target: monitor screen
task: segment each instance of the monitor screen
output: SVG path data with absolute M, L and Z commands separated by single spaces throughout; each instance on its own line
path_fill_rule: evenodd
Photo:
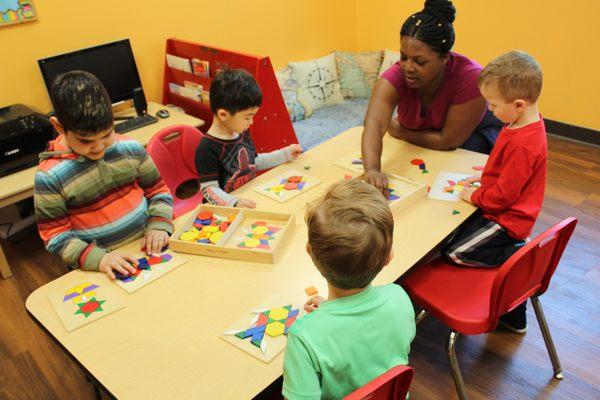
M 49 94 L 54 80 L 58 75 L 74 70 L 82 70 L 94 74 L 105 86 L 113 104 L 132 98 L 133 88 L 142 87 L 129 39 L 118 41 L 46 58 L 38 61 L 47 89 Z

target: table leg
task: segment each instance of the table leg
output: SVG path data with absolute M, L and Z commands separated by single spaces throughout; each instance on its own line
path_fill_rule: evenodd
M 4 246 L 4 242 L 1 238 L 0 241 L 0 275 L 2 279 L 6 279 L 12 276 L 11 270 L 5 255 L 4 253 L 3 244 Z

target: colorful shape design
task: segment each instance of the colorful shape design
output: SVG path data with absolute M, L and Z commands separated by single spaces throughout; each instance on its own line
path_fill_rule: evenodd
M 142 271 L 146 271 L 150 272 L 152 270 L 152 266 L 169 262 L 173 256 L 170 254 L 163 254 L 159 256 L 142 257 L 137 260 L 138 265 L 135 272 L 129 275 L 121 274 L 115 271 L 115 278 L 125 283 L 127 283 L 135 281 Z M 147 280 L 149 275 L 145 275 Z
M 267 345 L 263 341 L 265 333 L 271 337 L 276 337 L 287 334 L 289 328 L 295 321 L 299 313 L 299 309 L 293 309 L 292 305 L 288 305 L 282 307 L 261 311 L 255 312 L 256 316 L 252 318 L 250 327 L 245 330 L 237 332 L 227 332 L 224 334 L 231 334 L 243 340 L 249 338 L 251 343 L 266 353 Z
M 93 296 L 91 299 L 85 302 L 79 303 L 77 304 L 78 310 L 74 313 L 75 315 L 80 314 L 87 318 L 92 314 L 98 312 L 104 311 L 102 308 L 102 304 L 105 303 L 105 300 L 97 300 Z
M 387 200 L 390 202 L 396 200 L 397 200 L 401 197 L 399 195 L 395 194 L 396 190 L 389 187 L 388 186 L 388 191 Z
M 411 164 L 419 167 L 423 174 L 429 173 L 430 172 L 426 169 L 426 165 L 425 162 L 421 159 L 420 159 L 417 158 L 410 161 Z
M 453 180 L 447 180 L 448 186 L 444 186 L 443 189 L 444 192 L 452 194 L 456 193 L 460 193 L 463 189 L 465 185 L 465 181 L 463 180 L 457 182 Z
M 305 177 L 301 175 L 295 175 L 287 178 L 281 179 L 280 183 L 276 185 L 270 187 L 266 187 L 265 191 L 271 192 L 277 196 L 282 197 L 286 191 L 294 191 L 292 190 L 302 191 L 304 187 L 308 184 Z
M 87 282 L 73 287 L 67 290 L 63 298 L 63 303 L 71 299 L 74 304 L 78 303 L 82 301 L 82 296 L 85 294 L 84 298 L 90 296 L 95 296 L 95 292 L 92 291 L 100 286 L 93 284 Z
M 216 215 L 209 211 L 203 211 L 197 215 L 192 227 L 181 234 L 179 238 L 180 240 L 207 244 L 216 244 L 221 239 L 231 223 L 235 220 L 237 214 L 231 214 L 226 217 Z
M 282 229 L 278 227 L 268 226 L 265 221 L 255 221 L 251 226 L 251 233 L 247 233 L 246 237 L 243 242 L 238 243 L 237 247 L 250 249 L 255 248 L 269 250 L 271 249 L 269 241 L 273 240 L 275 239 L 274 234 Z

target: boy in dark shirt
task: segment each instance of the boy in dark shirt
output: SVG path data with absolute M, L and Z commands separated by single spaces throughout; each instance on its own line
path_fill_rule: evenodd
M 210 88 L 210 104 L 213 115 L 213 124 L 201 141 L 196 152 L 195 163 L 200 179 L 200 188 L 205 199 L 211 204 L 250 208 L 255 208 L 256 204 L 253 200 L 234 197 L 229 193 L 253 179 L 258 171 L 271 168 L 294 159 L 303 152 L 297 143 L 269 153 L 257 153 L 252 140 L 247 130 L 250 126 L 262 102 L 262 93 L 253 77 L 243 70 L 237 70 L 223 70 L 212 82 Z

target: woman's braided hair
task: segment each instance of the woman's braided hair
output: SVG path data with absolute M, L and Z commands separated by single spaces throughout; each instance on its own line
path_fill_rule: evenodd
M 455 38 L 455 33 L 452 23 L 455 19 L 456 10 L 451 0 L 426 0 L 423 10 L 412 15 L 403 24 L 400 32 L 401 36 L 413 37 L 429 45 L 435 51 L 441 54 L 447 54 L 453 46 Z

